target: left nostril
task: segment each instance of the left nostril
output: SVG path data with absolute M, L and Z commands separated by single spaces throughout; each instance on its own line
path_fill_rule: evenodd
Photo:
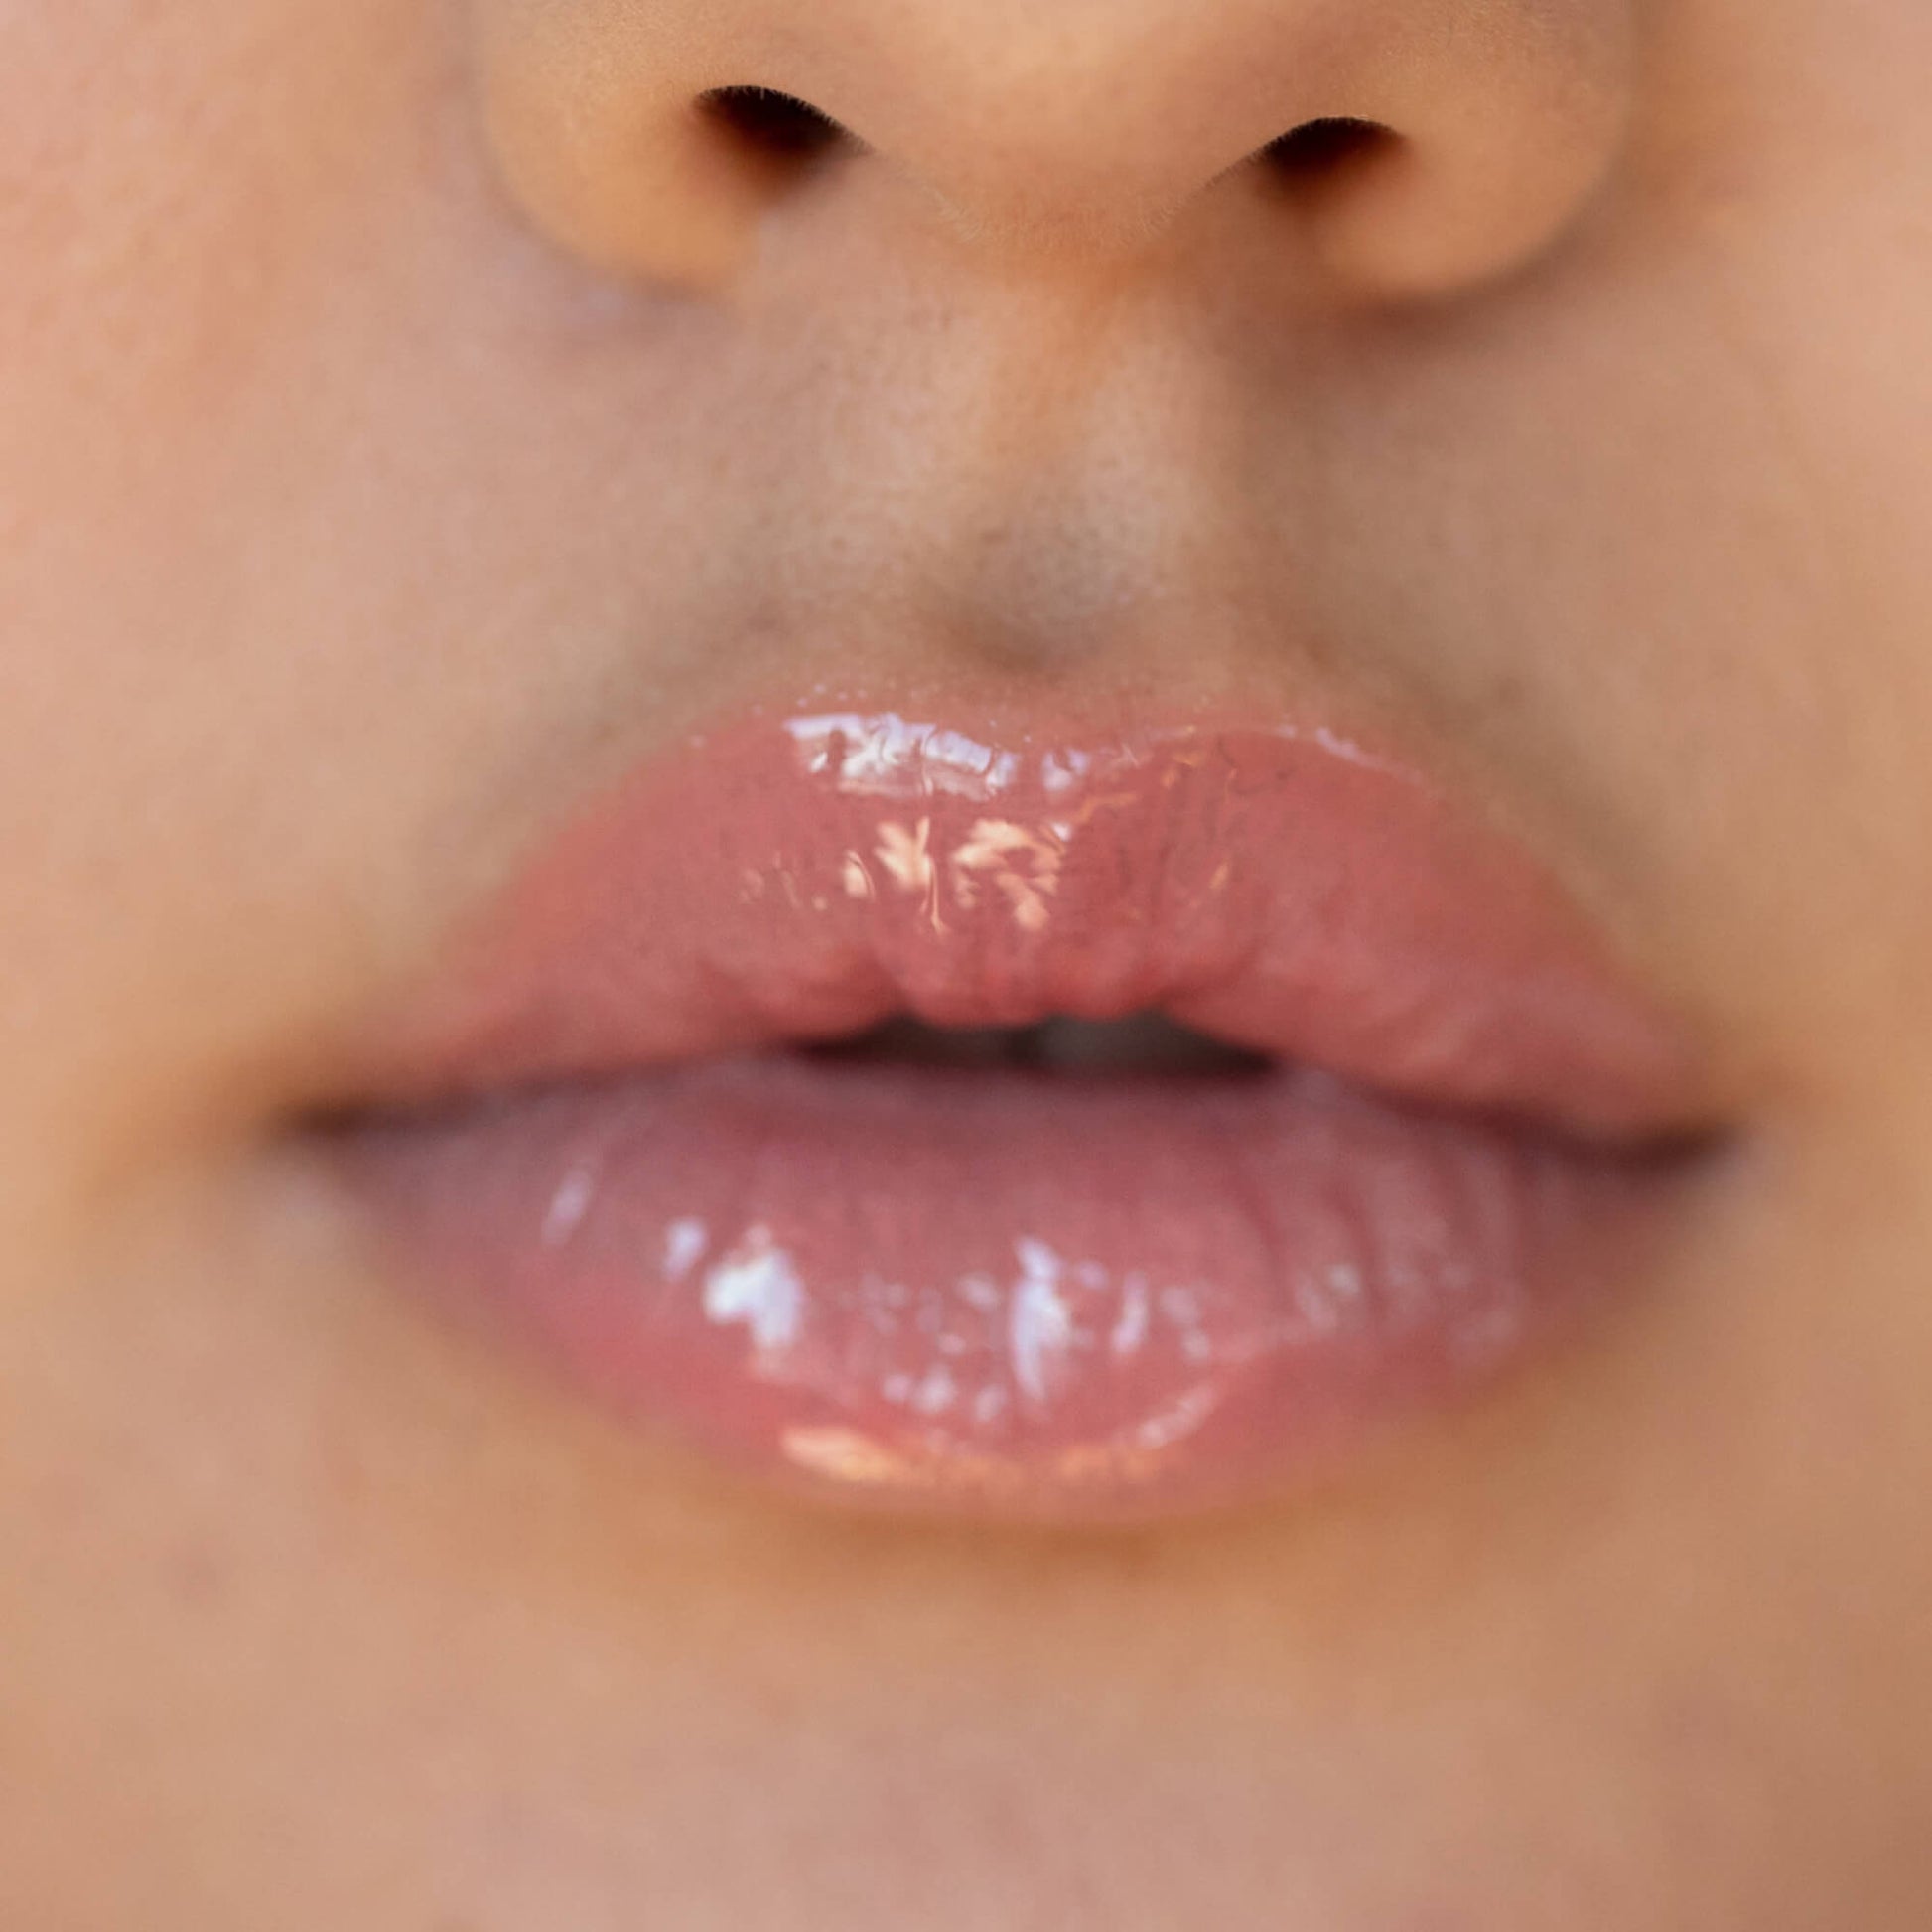
M 1289 181 L 1305 181 L 1333 172 L 1393 144 L 1400 138 L 1382 124 L 1354 117 L 1336 116 L 1311 119 L 1285 133 L 1260 151 L 1260 158 L 1267 167 Z
M 838 122 L 803 100 L 771 88 L 758 85 L 737 85 L 714 89 L 699 97 L 700 112 L 756 154 L 782 163 L 807 163 L 853 144 L 852 138 Z

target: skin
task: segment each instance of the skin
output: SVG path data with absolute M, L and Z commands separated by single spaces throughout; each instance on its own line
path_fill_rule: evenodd
M 1911 1931 L 1930 1913 L 1932 1404 L 1932 547 L 1930 12 L 1917 0 L 0 0 L 0 1922 L 61 1932 L 928 1928 Z M 584 794 L 712 717 L 817 685 L 1349 707 L 1397 728 L 1530 842 L 1706 1040 L 1741 1151 L 1667 1269 L 1583 1350 L 1392 1444 L 1315 1495 L 1134 1536 L 1027 1535 L 850 1521 L 763 1499 L 635 1437 L 397 1295 L 285 1154 L 290 1116 L 332 1095 L 333 1049 Z M 806 170 L 773 170 L 687 125 L 700 91 L 757 81 L 817 101 L 868 146 Z M 1406 160 L 1269 186 L 1244 156 L 1314 114 L 1377 118 L 1414 144 Z

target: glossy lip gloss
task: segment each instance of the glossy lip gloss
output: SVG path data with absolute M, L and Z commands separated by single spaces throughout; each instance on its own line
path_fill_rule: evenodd
M 1110 733 L 1039 727 L 1016 734 L 860 711 L 745 721 L 656 765 L 583 816 L 416 993 L 358 1041 L 367 1097 L 323 1142 L 405 1273 L 634 1414 L 769 1480 L 890 1505 L 1081 1521 L 1146 1516 L 1227 1501 L 1324 1465 L 1381 1425 L 1497 1374 L 1640 1269 L 1686 1167 L 1665 1149 L 1700 1111 L 1697 1063 L 1679 1030 L 1629 989 L 1548 879 L 1520 852 L 1404 768 L 1324 730 L 1189 721 Z M 1258 1070 L 1209 1074 L 851 1063 L 801 1050 L 906 1015 L 942 1028 L 1024 1028 L 1060 1017 L 1105 1022 L 1156 1012 L 1267 1057 Z

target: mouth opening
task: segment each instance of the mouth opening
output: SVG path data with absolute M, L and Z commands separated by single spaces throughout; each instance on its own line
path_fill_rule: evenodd
M 888 1064 L 996 1072 L 1018 1071 L 1091 1077 L 1168 1075 L 1236 1080 L 1254 1078 L 1276 1071 L 1275 1063 L 1152 1013 L 1111 1022 L 1055 1017 L 1020 1028 L 957 1029 L 936 1027 L 902 1015 L 858 1035 L 800 1048 L 807 1058 L 835 1063 Z

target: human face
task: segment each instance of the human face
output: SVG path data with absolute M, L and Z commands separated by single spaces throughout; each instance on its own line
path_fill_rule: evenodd
M 1930 9 L 1906 0 L 0 0 L 0 1920 L 29 1927 L 920 1927 L 1914 1928 L 1927 1920 L 1932 1466 L 1932 549 Z M 768 1484 L 660 1428 L 664 1387 L 598 1392 L 420 1259 L 410 1215 L 345 1173 L 428 1065 L 445 1104 L 481 1050 L 427 1051 L 473 953 L 590 849 L 574 904 L 604 907 L 636 887 L 637 818 L 736 840 L 723 744 L 825 713 L 921 721 L 1000 748 L 1296 730 L 1416 771 L 1452 818 L 1400 836 L 1403 916 L 1429 893 L 1438 836 L 1563 905 L 1619 1005 L 1684 1052 L 1640 1104 L 1538 1088 L 1538 1126 L 1609 1132 L 1619 1157 L 1695 1129 L 1641 1255 L 1545 1347 L 1370 1420 L 1333 1454 L 1093 1523 L 1057 1491 L 1019 1525 L 988 1490 L 959 1518 Z M 1380 792 L 1317 819 L 1352 854 L 1395 807 Z M 1461 932 L 1505 929 L 1494 880 Z

